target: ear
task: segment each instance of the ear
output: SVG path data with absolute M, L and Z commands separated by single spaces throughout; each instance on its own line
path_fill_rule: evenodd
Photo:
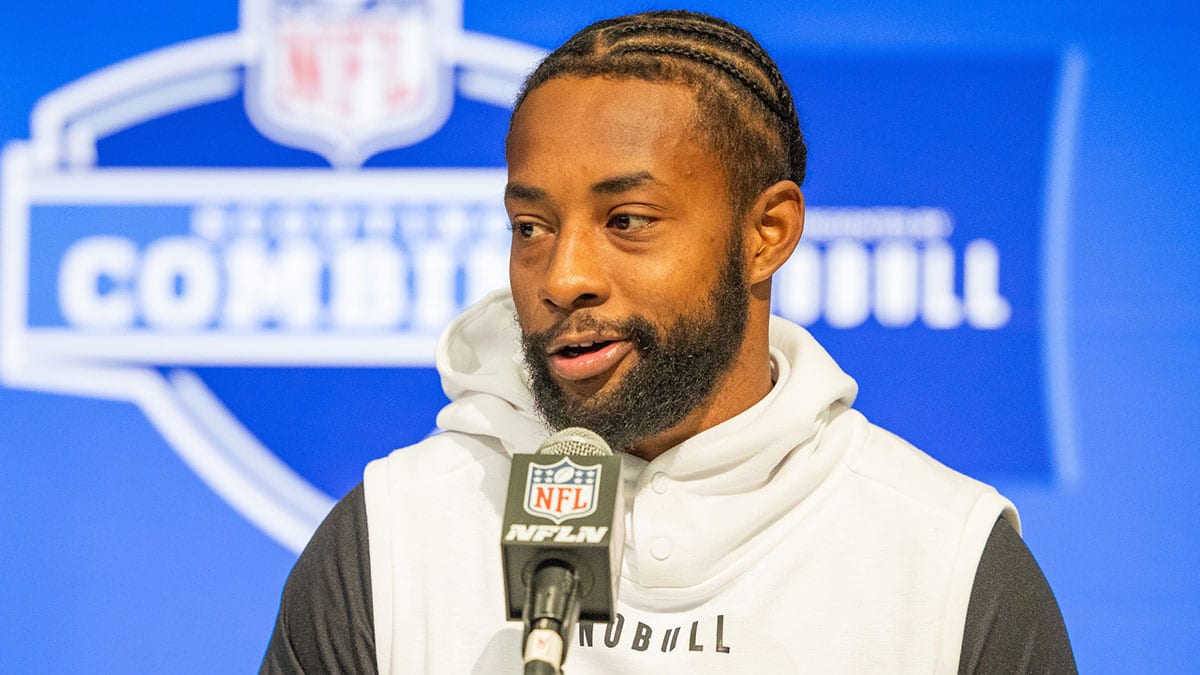
M 804 197 L 799 187 L 794 181 L 786 180 L 775 183 L 763 191 L 748 214 L 746 246 L 748 279 L 752 285 L 768 280 L 790 257 L 801 237 L 804 223 Z

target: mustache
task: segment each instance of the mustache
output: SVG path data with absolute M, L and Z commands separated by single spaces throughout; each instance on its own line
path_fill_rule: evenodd
M 602 320 L 590 314 L 573 314 L 544 330 L 522 334 L 521 341 L 526 354 L 544 354 L 547 346 L 553 341 L 568 333 L 589 332 L 623 335 L 641 352 L 657 350 L 661 342 L 660 333 L 648 319 L 637 314 L 620 320 Z

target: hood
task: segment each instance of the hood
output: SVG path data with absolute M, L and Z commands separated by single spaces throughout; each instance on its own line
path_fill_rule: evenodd
M 509 454 L 534 452 L 551 432 L 537 415 L 527 382 L 520 347 L 520 330 L 516 322 L 515 308 L 509 290 L 493 291 L 452 321 L 442 335 L 437 348 L 436 363 L 444 392 L 451 402 L 438 413 L 437 422 L 438 429 L 497 438 Z
M 746 411 L 681 443 L 648 463 L 626 454 L 623 469 L 627 504 L 624 578 L 635 583 L 622 586 L 622 599 L 649 592 L 661 601 L 675 592 L 694 601 L 704 585 L 714 588 L 728 581 L 744 560 L 756 557 L 772 545 L 771 525 L 797 505 L 827 477 L 845 449 L 821 447 L 822 431 L 836 412 L 851 407 L 858 387 L 804 328 L 774 316 L 770 325 L 770 354 L 774 385 L 768 395 Z M 550 432 L 535 412 L 520 353 L 520 336 L 510 292 L 497 290 L 466 311 L 448 327 L 439 344 L 437 362 L 444 391 L 452 401 L 438 415 L 438 427 L 444 430 L 497 438 L 509 453 L 533 452 Z M 664 538 L 669 539 L 670 556 L 662 556 Z

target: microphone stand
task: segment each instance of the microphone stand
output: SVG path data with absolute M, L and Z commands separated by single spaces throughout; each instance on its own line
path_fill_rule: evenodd
M 523 615 L 525 627 L 524 675 L 561 675 L 567 644 L 580 612 L 580 582 L 575 572 L 567 563 L 557 560 L 547 560 L 536 569 L 528 586 Z

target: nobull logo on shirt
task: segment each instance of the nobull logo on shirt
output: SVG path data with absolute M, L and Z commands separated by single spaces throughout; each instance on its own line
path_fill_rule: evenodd
M 285 545 L 299 551 L 336 496 L 358 483 L 365 461 L 426 436 L 444 399 L 432 365 L 438 335 L 453 315 L 488 291 L 507 285 L 508 219 L 503 209 L 503 138 L 513 97 L 542 51 L 519 41 L 464 30 L 460 1 L 244 0 L 238 30 L 177 44 L 99 70 L 44 96 L 31 111 L 30 138 L 6 145 L 0 170 L 0 384 L 134 403 L 186 465 L 237 511 Z M 1055 55 L 985 60 L 940 53 L 922 58 L 790 57 L 780 62 L 799 99 L 812 151 L 805 239 L 772 288 L 776 312 L 809 327 L 862 385 L 867 410 L 902 411 L 898 430 L 944 460 L 979 476 L 1053 480 L 1070 470 L 1062 388 L 1059 263 L 1063 162 L 1062 129 L 1070 125 L 1073 61 Z M 596 503 L 586 484 L 558 481 L 553 473 L 532 492 L 528 507 L 558 523 Z M 559 528 L 553 537 L 585 536 Z

